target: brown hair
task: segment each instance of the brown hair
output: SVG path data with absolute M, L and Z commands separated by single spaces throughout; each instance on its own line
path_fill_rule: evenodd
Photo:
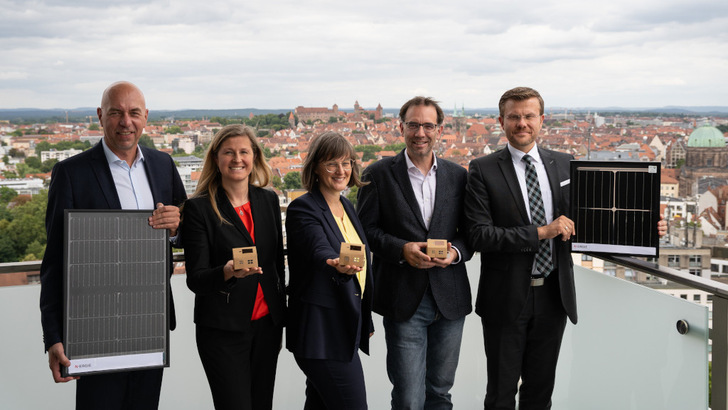
M 357 160 L 357 156 L 351 143 L 339 133 L 331 131 L 322 134 L 314 138 L 309 146 L 308 155 L 304 161 L 301 177 L 302 185 L 306 190 L 311 191 L 318 186 L 318 178 L 315 172 L 316 167 L 321 163 L 325 161 L 346 157 L 352 159 L 352 169 L 350 178 L 347 187 L 355 186 L 360 187 L 367 184 L 360 180 L 360 166 Z
M 402 122 L 405 122 L 405 118 L 406 114 L 410 107 L 423 105 L 426 106 L 431 106 L 435 107 L 437 114 L 437 125 L 441 125 L 444 120 L 444 113 L 440 106 L 439 107 L 439 102 L 430 97 L 416 96 L 411 99 L 404 104 L 401 108 L 399 113 L 399 117 Z
M 537 98 L 539 102 L 540 106 L 540 115 L 544 115 L 544 102 L 540 94 L 535 90 L 531 88 L 527 87 L 517 87 L 512 89 L 505 92 L 501 97 L 499 103 L 499 113 L 500 117 L 504 117 L 505 106 L 507 101 L 510 100 L 520 101 L 527 100 L 533 98 Z

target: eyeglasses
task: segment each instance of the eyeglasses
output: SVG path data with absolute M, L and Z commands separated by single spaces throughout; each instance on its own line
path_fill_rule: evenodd
M 326 171 L 330 173 L 334 173 L 338 170 L 339 166 L 345 171 L 351 170 L 352 168 L 353 161 L 351 160 L 346 160 L 348 161 L 336 162 L 328 162 L 324 164 Z
M 524 116 L 520 115 L 516 115 L 512 114 L 514 115 L 507 115 L 506 118 L 509 121 L 516 122 L 520 122 L 521 118 L 525 119 L 527 122 L 531 122 L 535 120 L 540 117 L 539 115 L 531 114 L 524 115 Z
M 430 133 L 434 132 L 437 128 L 437 124 L 426 122 L 428 123 L 421 123 L 415 122 L 411 121 L 413 122 L 405 122 L 404 124 L 407 130 L 412 131 L 418 131 L 420 127 L 422 127 L 426 133 Z

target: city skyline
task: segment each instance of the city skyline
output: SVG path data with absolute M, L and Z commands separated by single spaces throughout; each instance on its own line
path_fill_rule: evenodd
M 110 6 L 86 0 L 40 0 L 32 2 L 5 0 L 0 18 L 0 44 L 5 54 L 0 67 L 0 108 L 60 108 L 97 107 L 103 89 L 113 81 L 127 79 L 144 90 L 150 110 L 258 108 L 330 107 L 334 102 L 347 109 L 356 99 L 365 107 L 395 108 L 414 95 L 428 95 L 440 100 L 443 107 L 494 108 L 504 90 L 523 84 L 538 89 L 550 107 L 606 107 L 647 108 L 673 106 L 727 106 L 728 85 L 723 79 L 728 67 L 728 3 L 703 0 L 687 2 L 681 0 L 630 2 L 623 0 L 612 2 L 558 2 L 480 3 L 458 0 L 445 4 L 427 1 L 412 5 L 380 1 L 357 4 L 323 1 L 306 4 L 294 1 L 248 4 L 214 0 L 202 3 L 185 0 L 172 2 L 134 0 Z

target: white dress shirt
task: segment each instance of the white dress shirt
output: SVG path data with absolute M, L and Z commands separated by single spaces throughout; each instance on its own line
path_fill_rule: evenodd
M 405 149 L 405 156 L 409 179 L 419 206 L 424 223 L 427 229 L 429 229 L 433 213 L 436 194 L 436 185 L 437 159 L 433 151 L 433 163 L 427 174 L 423 174 L 411 160 Z M 457 257 L 452 263 L 458 263 L 461 259 L 459 250 L 453 246 L 457 253 Z M 445 238 L 430 238 L 433 239 L 447 239 Z
M 153 210 L 155 207 L 154 201 L 144 165 L 144 157 L 138 145 L 136 157 L 130 168 L 126 161 L 122 160 L 110 150 L 102 138 L 103 149 L 108 162 L 122 209 L 146 209 Z
M 539 154 L 536 143 L 528 153 L 525 153 L 515 148 L 508 144 L 507 147 L 509 150 L 521 190 L 524 201 L 530 220 L 532 221 L 531 211 L 529 203 L 526 180 L 526 163 L 521 159 L 527 154 L 531 156 L 533 164 L 537 173 L 543 202 L 546 220 L 547 225 L 553 222 L 553 197 L 545 167 L 543 162 Z M 535 265 L 535 259 L 532 274 L 538 275 Z M 549 241 L 553 255 L 553 239 Z
M 433 164 L 429 171 L 424 175 L 411 160 L 405 151 L 405 157 L 408 171 L 408 175 L 426 227 L 429 228 L 434 206 L 436 191 L 436 182 L 437 160 L 433 152 Z

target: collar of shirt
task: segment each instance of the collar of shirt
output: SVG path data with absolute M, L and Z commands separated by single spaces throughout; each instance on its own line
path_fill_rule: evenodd
M 410 159 L 405 151 L 405 156 L 408 172 L 408 177 L 421 213 L 422 220 L 427 228 L 429 229 L 431 219 L 433 213 L 436 194 L 436 182 L 437 160 L 433 151 L 433 165 L 425 176 Z
M 545 167 L 538 152 L 536 145 L 527 153 L 521 151 L 508 144 L 508 148 L 511 154 L 513 163 L 526 207 L 530 218 L 531 212 L 528 205 L 529 201 L 526 184 L 526 163 L 521 159 L 527 154 L 532 157 L 532 163 L 537 173 L 543 203 L 546 216 L 547 223 L 553 222 L 553 203 L 552 205 L 553 194 L 551 191 L 548 178 Z
M 511 155 L 512 160 L 515 165 L 525 170 L 525 165 L 522 161 L 522 159 L 526 154 L 530 155 L 533 160 L 532 162 L 535 164 L 540 164 L 541 160 L 536 143 L 528 153 L 524 153 L 524 152 L 515 148 L 508 143 L 507 147 Z
M 127 163 L 122 160 L 114 153 L 111 150 L 105 142 L 104 138 L 101 139 L 103 149 L 107 160 L 109 165 L 123 163 Z M 138 166 L 144 161 L 144 157 L 142 151 L 138 145 L 136 146 L 137 152 L 135 160 L 132 165 L 132 167 Z
M 103 139 L 102 142 L 104 151 L 114 183 L 120 203 L 122 209 L 154 209 L 154 200 L 153 196 L 144 165 L 144 157 L 138 145 L 136 157 L 130 168 L 126 161 L 122 160 L 108 148 Z
M 419 170 L 416 166 L 411 160 L 407 152 L 406 147 L 405 150 L 404 156 L 406 161 L 407 169 L 411 171 L 412 169 Z M 436 171 L 437 167 L 437 158 L 433 151 L 432 153 L 433 159 L 433 164 L 429 172 L 431 173 L 432 172 Z

